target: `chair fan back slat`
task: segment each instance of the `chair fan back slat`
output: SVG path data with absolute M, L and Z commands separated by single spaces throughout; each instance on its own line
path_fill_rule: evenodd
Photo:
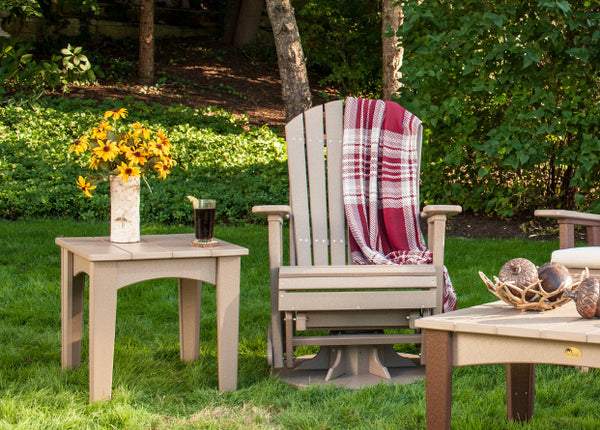
M 288 166 L 290 193 L 290 204 L 292 208 L 292 216 L 290 224 L 290 231 L 294 237 L 290 239 L 291 254 L 295 255 L 295 260 L 290 263 L 309 267 L 312 263 L 311 254 L 311 244 L 309 214 L 308 199 L 307 174 L 306 170 L 305 157 L 304 115 L 299 115 L 290 121 L 285 127 L 288 158 Z
M 327 146 L 327 167 L 328 189 L 329 219 L 330 241 L 330 254 L 331 264 L 336 265 L 342 265 L 347 263 L 346 229 L 345 212 L 344 208 L 342 182 L 342 163 L 343 147 L 342 143 L 343 133 L 343 101 L 339 100 L 325 104 L 325 118 Z
M 329 265 L 329 250 L 328 226 L 326 178 L 325 171 L 325 146 L 324 129 L 323 106 L 317 106 L 305 112 L 306 158 L 309 189 L 309 201 L 313 251 L 313 264 L 318 265 Z

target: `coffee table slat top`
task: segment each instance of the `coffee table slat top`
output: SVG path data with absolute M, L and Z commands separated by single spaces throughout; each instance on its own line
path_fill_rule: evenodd
M 574 302 L 570 302 L 556 309 L 543 312 L 518 310 L 501 301 L 497 301 L 459 310 L 453 312 L 426 317 L 416 321 L 416 327 L 424 329 L 451 331 L 457 333 L 493 334 L 493 335 L 573 341 L 592 343 L 600 343 L 600 318 L 584 319 L 577 313 Z
M 59 237 L 54 240 L 56 244 L 83 257 L 89 261 L 110 261 L 189 258 L 202 257 L 216 257 L 248 255 L 248 249 L 220 240 L 217 246 L 204 248 L 191 246 L 191 242 L 195 239 L 194 234 L 175 234 L 173 235 L 149 235 L 141 236 L 140 242 L 124 244 L 115 243 L 111 242 L 109 237 Z

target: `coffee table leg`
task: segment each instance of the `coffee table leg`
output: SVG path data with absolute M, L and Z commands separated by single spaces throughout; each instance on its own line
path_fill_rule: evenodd
M 507 411 L 508 420 L 521 422 L 528 421 L 532 418 L 534 410 L 535 386 L 535 364 L 529 363 L 506 363 Z
M 218 369 L 219 391 L 235 391 L 237 386 L 239 320 L 239 294 L 240 272 L 240 256 L 236 257 L 219 257 L 217 264 L 216 295 L 218 351 Z
M 85 278 L 83 274 L 77 276 L 73 276 L 73 254 L 65 249 L 61 249 L 61 325 L 62 347 L 62 369 L 72 368 L 80 365 L 81 361 L 81 351 L 83 324 L 83 305 Z
M 178 287 L 179 293 L 179 316 L 180 338 L 180 358 L 184 361 L 192 361 L 198 359 L 199 355 L 200 328 L 201 308 L 201 300 L 202 282 L 190 279 L 179 279 L 179 283 Z
M 426 389 L 426 421 L 428 430 L 451 430 L 452 373 L 453 368 L 452 343 L 452 333 L 445 331 L 429 330 L 425 330 Z
M 117 298 L 117 283 L 115 267 L 105 270 L 101 270 L 96 263 L 96 270 L 92 268 L 89 280 L 89 393 L 90 402 L 102 400 L 109 400 L 111 396 L 114 350 Z

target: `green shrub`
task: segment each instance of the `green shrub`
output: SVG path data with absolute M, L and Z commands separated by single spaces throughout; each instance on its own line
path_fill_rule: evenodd
M 34 110 L 12 105 L 0 106 L 0 180 L 3 184 L 0 196 L 0 217 L 11 219 L 38 216 L 66 216 L 78 219 L 108 219 L 110 206 L 108 185 L 105 181 L 99 185 L 91 199 L 83 195 L 74 184 L 78 176 L 88 172 L 86 162 L 68 151 L 68 147 L 82 134 L 91 127 L 106 110 L 124 106 L 129 112 L 128 120 L 163 129 L 173 145 L 173 157 L 177 164 L 165 181 L 148 177 L 151 190 L 142 186 L 141 209 L 142 220 L 173 224 L 186 224 L 191 222 L 191 207 L 186 195 L 218 199 L 217 216 L 220 222 L 236 224 L 245 220 L 256 221 L 256 217 L 251 214 L 251 206 L 257 204 L 279 204 L 287 202 L 287 170 L 283 141 L 267 128 L 250 127 L 245 119 L 236 119 L 233 115 L 221 110 L 176 106 L 148 105 L 128 99 L 120 102 L 106 101 L 100 104 L 92 100 L 71 100 L 63 99 L 42 99 L 40 107 Z
M 34 43 L 13 38 L 0 38 L 0 81 L 2 85 L 0 89 L 0 96 L 4 102 L 10 102 L 20 98 L 27 98 L 28 94 L 33 96 L 47 89 L 53 90 L 60 89 L 64 92 L 68 91 L 69 84 L 78 82 L 89 83 L 96 81 L 96 74 L 103 75 L 101 70 L 97 67 L 93 67 L 84 53 L 81 47 L 73 47 L 69 44 L 60 51 L 60 55 L 52 55 L 50 59 L 36 60 L 36 49 Z M 12 94 L 11 99 L 7 98 L 7 94 Z M 19 94 L 19 97 L 14 97 L 15 93 Z
M 483 211 L 506 216 L 544 206 L 600 210 L 600 190 L 597 186 L 600 175 L 600 116 L 598 87 L 600 83 L 600 8 L 597 2 L 582 1 L 508 0 L 498 2 L 417 0 L 407 2 L 404 7 L 405 21 L 400 31 L 404 48 L 402 104 L 423 119 L 430 136 L 424 150 L 422 194 L 425 202 L 438 201 L 456 202 L 475 212 Z

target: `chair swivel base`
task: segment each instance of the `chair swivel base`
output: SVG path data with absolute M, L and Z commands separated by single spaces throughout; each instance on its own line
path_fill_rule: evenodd
M 311 355 L 294 358 L 294 368 L 274 368 L 274 373 L 283 381 L 298 387 L 305 387 L 318 384 L 330 384 L 351 389 L 358 389 L 380 383 L 394 383 L 407 384 L 425 378 L 425 367 L 420 364 L 420 356 L 396 353 L 391 345 L 347 345 L 349 346 L 322 347 L 317 355 Z

